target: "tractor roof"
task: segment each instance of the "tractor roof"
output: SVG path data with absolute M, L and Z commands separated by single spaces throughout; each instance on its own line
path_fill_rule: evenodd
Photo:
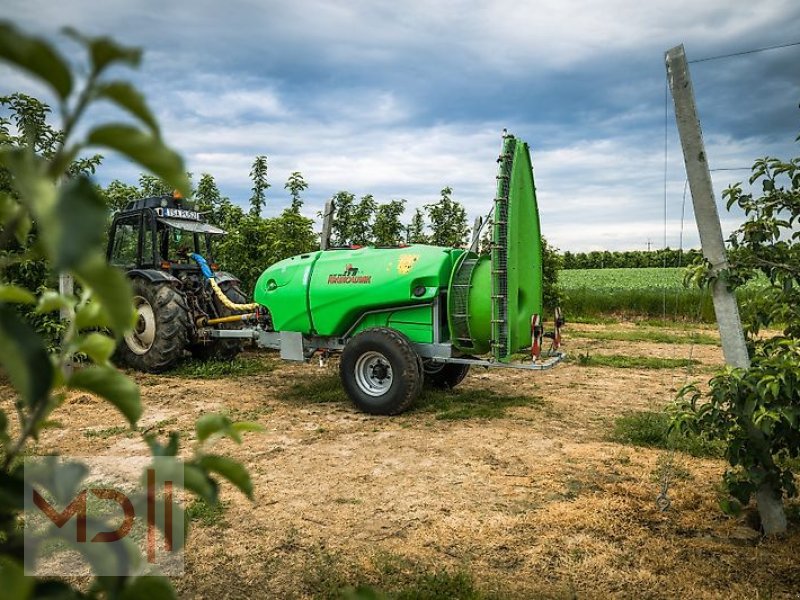
M 174 208 L 181 209 L 185 208 L 184 202 L 182 198 L 176 198 L 171 195 L 163 195 L 144 198 L 133 200 L 127 203 L 123 210 L 128 211 L 142 210 L 149 208 Z

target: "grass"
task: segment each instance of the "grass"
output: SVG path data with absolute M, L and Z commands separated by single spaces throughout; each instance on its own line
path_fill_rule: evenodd
M 719 345 L 719 339 L 707 334 L 692 332 L 687 332 L 683 334 L 677 334 L 673 332 L 656 330 L 610 331 L 581 331 L 573 333 L 573 337 L 597 340 L 636 342 L 649 342 L 671 344 L 686 344 Z
M 413 412 L 432 413 L 437 420 L 495 419 L 507 417 L 507 412 L 510 408 L 526 406 L 542 406 L 543 402 L 540 398 L 533 396 L 499 394 L 493 390 L 461 388 L 450 390 L 425 389 L 412 410 Z
M 481 390 L 465 388 L 457 388 L 453 390 L 442 390 L 425 388 L 410 412 L 432 414 L 439 420 L 490 419 L 503 418 L 507 416 L 507 410 L 513 407 L 542 405 L 542 400 L 538 397 L 518 395 L 504 395 L 491 390 Z M 343 388 L 338 376 L 332 374 L 300 380 L 293 382 L 284 395 L 285 399 L 296 402 L 327 403 L 349 403 L 350 401 Z
M 684 368 L 700 364 L 698 360 L 693 359 L 673 358 L 663 358 L 648 356 L 606 355 L 590 355 L 588 352 L 584 354 L 579 354 L 574 359 L 580 366 L 600 366 L 624 369 L 626 368 L 647 369 L 661 369 Z
M 628 413 L 616 419 L 610 439 L 615 442 L 628 445 L 666 449 L 672 449 L 684 452 L 696 457 L 722 457 L 724 448 L 720 441 L 711 441 L 701 436 L 694 434 L 682 434 L 677 431 L 670 431 L 670 417 L 666 412 L 646 411 L 637 411 Z
M 473 575 L 464 569 L 448 569 L 420 564 L 414 560 L 393 553 L 379 552 L 374 556 L 370 564 L 358 565 L 326 549 L 319 549 L 306 570 L 303 590 L 309 597 L 331 600 L 487 600 L 491 597 L 478 589 Z
M 84 437 L 91 438 L 97 438 L 106 439 L 115 435 L 126 434 L 127 437 L 131 437 L 136 433 L 128 427 L 120 426 L 111 427 L 102 429 L 95 429 L 87 430 L 83 432 Z
M 218 379 L 232 377 L 239 377 L 270 373 L 274 368 L 274 364 L 261 358 L 249 357 L 240 357 L 227 361 L 212 360 L 206 361 L 191 359 L 182 362 L 175 368 L 165 373 L 166 376 L 193 379 Z
M 685 319 L 698 322 L 715 322 L 713 306 L 709 290 L 683 286 L 684 268 L 639 268 L 635 269 L 587 269 L 565 270 L 559 273 L 559 287 L 564 297 L 562 305 L 569 321 L 577 317 L 585 323 L 588 318 L 612 315 L 624 317 L 640 316 L 676 320 Z M 740 303 L 757 294 L 761 283 L 756 281 L 736 291 Z
M 210 504 L 202 498 L 195 498 L 185 509 L 186 518 L 205 527 L 220 525 L 224 523 L 225 506 L 221 501 L 214 504 Z

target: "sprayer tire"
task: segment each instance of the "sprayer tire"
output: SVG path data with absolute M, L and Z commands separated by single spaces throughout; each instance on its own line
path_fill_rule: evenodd
M 419 365 L 417 355 L 407 337 L 398 331 L 388 328 L 375 328 L 362 331 L 350 340 L 344 348 L 340 362 L 340 375 L 345 391 L 359 409 L 367 413 L 377 415 L 396 415 L 408 410 L 421 391 L 423 378 Z
M 180 292 L 169 284 L 149 282 L 136 277 L 132 282 L 132 289 L 138 317 L 137 322 L 133 330 L 127 333 L 119 343 L 116 354 L 118 361 L 137 370 L 154 373 L 162 372 L 170 368 L 181 359 L 188 344 L 190 327 L 189 312 L 186 300 Z
M 464 380 L 470 369 L 470 364 L 464 364 L 448 363 L 436 365 L 430 362 L 423 365 L 425 372 L 425 383 L 431 387 L 442 389 L 452 389 Z
M 224 338 L 193 344 L 190 348 L 192 355 L 201 360 L 212 360 L 227 361 L 232 360 L 243 350 L 243 341 L 235 339 Z M 243 304 L 247 302 L 246 296 L 234 282 L 224 282 L 220 284 L 220 288 L 231 301 L 237 304 Z M 238 314 L 226 307 L 214 296 L 214 302 L 221 317 Z M 234 323 L 224 323 L 217 326 L 221 329 L 240 329 L 244 326 L 242 321 Z

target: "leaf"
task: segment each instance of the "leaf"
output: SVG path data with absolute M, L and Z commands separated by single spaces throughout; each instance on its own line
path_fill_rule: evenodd
M 201 416 L 195 424 L 198 441 L 202 443 L 211 436 L 218 433 L 224 435 L 228 435 L 233 432 L 231 420 L 226 416 L 214 413 Z M 241 437 L 237 440 L 241 443 Z
M 41 294 L 38 304 L 35 311 L 40 314 L 46 314 L 63 309 L 75 307 L 76 299 L 61 294 L 53 290 L 47 290 Z
M 99 395 L 107 400 L 120 410 L 132 426 L 136 424 L 142 412 L 139 390 L 137 385 L 123 374 L 111 366 L 91 366 L 75 371 L 66 383 L 70 389 L 79 389 Z
M 191 195 L 190 184 L 187 176 L 182 158 L 176 153 L 164 145 L 160 139 L 129 125 L 119 124 L 112 124 L 97 127 L 90 132 L 87 140 L 88 144 L 106 147 L 118 152 L 145 168 L 187 197 Z
M 250 499 L 253 500 L 253 488 L 251 479 L 247 470 L 241 463 L 225 456 L 213 455 L 202 456 L 199 462 L 201 467 L 218 474 L 226 479 L 233 484 Z
M 5 597 L 17 600 L 25 600 L 30 597 L 35 582 L 35 578 L 26 576 L 23 567 L 18 563 L 7 556 L 0 556 L 0 587 Z
M 232 425 L 232 429 L 237 432 L 260 432 L 264 431 L 264 427 L 258 423 L 252 422 L 243 421 L 239 422 L 234 422 Z
M 160 136 L 159 127 L 157 122 L 147 105 L 144 96 L 129 83 L 121 81 L 115 81 L 99 85 L 96 93 L 98 98 L 108 99 L 138 118 L 149 127 L 154 135 Z
M 7 305 L 0 304 L 0 362 L 12 384 L 24 400 L 27 406 L 33 408 L 48 399 L 53 379 L 53 367 L 46 349 L 41 339 L 29 325 L 22 321 L 17 313 Z
M 133 326 L 134 314 L 130 284 L 128 280 L 121 271 L 108 265 L 102 256 L 94 255 L 89 261 L 85 261 L 75 270 L 75 274 L 81 285 L 92 290 L 92 304 L 96 304 L 108 318 L 108 326 L 119 336 Z M 99 317 L 104 316 L 97 312 L 99 308 L 93 308 L 94 316 Z
M 116 341 L 106 335 L 96 332 L 92 332 L 80 341 L 75 352 L 84 353 L 90 357 L 95 364 L 107 364 L 116 347 Z
M 91 253 L 100 251 L 103 245 L 107 223 L 107 207 L 88 178 L 79 177 L 69 181 L 61 186 L 55 210 L 57 229 L 56 243 L 51 246 L 51 257 L 56 272 L 73 268 L 85 260 Z
M 0 302 L 20 304 L 36 304 L 36 298 L 31 292 L 24 288 L 14 285 L 6 285 L 0 284 Z
M 216 483 L 209 478 L 204 470 L 195 465 L 187 464 L 184 467 L 184 473 L 183 482 L 184 488 L 194 492 L 203 499 L 212 504 L 216 504 L 218 498 L 217 494 L 218 492 Z
M 123 600 L 138 600 L 144 598 L 151 600 L 170 600 L 178 598 L 170 582 L 165 576 L 159 576 L 149 575 L 147 576 L 140 576 L 132 580 L 132 582 L 124 588 L 120 597 Z
M 95 72 L 99 73 L 112 64 L 118 62 L 124 63 L 132 67 L 138 67 L 141 60 L 142 49 L 122 46 L 110 38 L 106 37 L 91 37 L 82 34 L 72 27 L 66 27 L 63 31 L 68 36 L 74 39 L 86 47 L 90 54 Z
M 21 32 L 8 22 L 0 22 L 0 57 L 8 62 L 17 66 L 50 85 L 57 93 L 61 100 L 65 100 L 70 94 L 72 90 L 72 77 L 66 62 L 51 46 L 41 39 L 26 35 Z

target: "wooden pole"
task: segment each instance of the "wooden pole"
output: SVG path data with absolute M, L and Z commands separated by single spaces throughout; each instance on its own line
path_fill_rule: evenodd
M 333 222 L 334 204 L 333 200 L 328 200 L 325 205 L 323 215 L 323 220 L 320 245 L 320 250 L 327 250 L 330 246 L 330 238 Z
M 683 44 L 666 52 L 666 64 L 668 79 L 674 103 L 676 118 L 703 254 L 711 265 L 713 275 L 725 270 L 729 267 L 717 208 L 692 85 Z M 726 364 L 734 367 L 748 369 L 750 364 L 736 299 L 722 279 L 716 277 L 712 283 L 712 296 Z M 768 535 L 786 532 L 787 523 L 780 495 L 769 484 L 765 483 L 757 488 L 756 499 L 764 531 Z M 751 421 L 748 425 L 748 435 L 753 446 L 767 462 L 772 460 L 768 444 L 763 433 Z

